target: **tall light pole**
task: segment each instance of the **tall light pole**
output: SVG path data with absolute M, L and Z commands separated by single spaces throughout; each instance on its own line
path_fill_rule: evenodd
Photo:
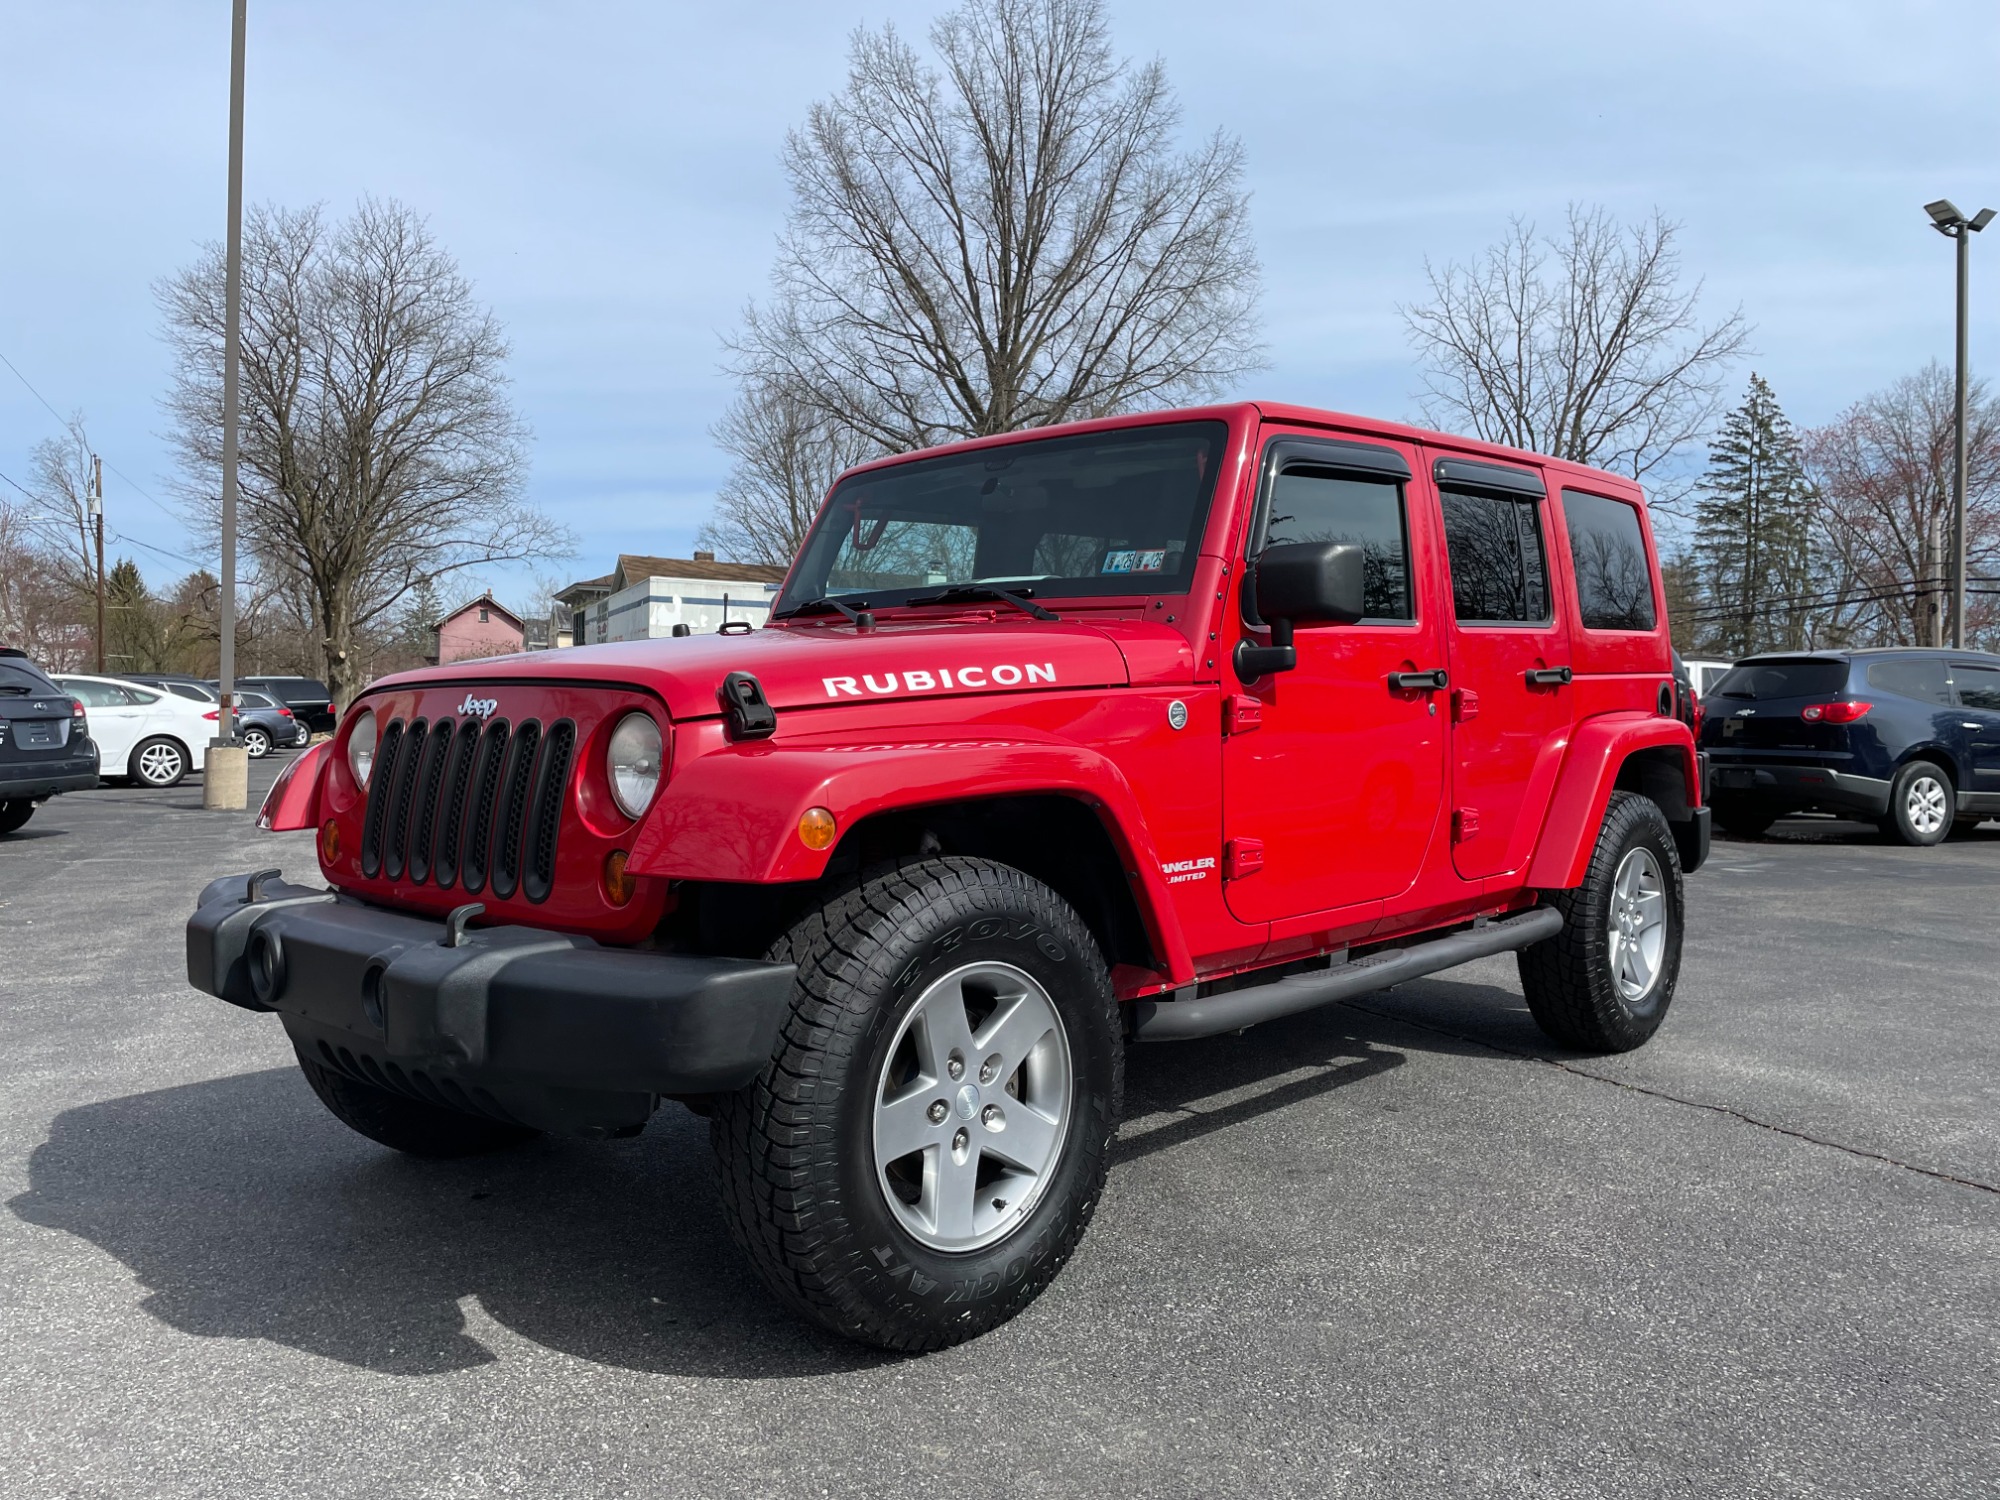
M 233 0 L 228 158 L 222 483 L 218 734 L 211 743 L 204 771 L 204 807 L 241 810 L 247 803 L 247 762 L 243 748 L 236 744 L 233 707 L 234 677 L 235 589 L 241 275 L 242 162 L 246 18 L 247 0 Z
M 1955 442 L 1951 534 L 1951 647 L 1964 649 L 1967 564 L 1966 549 L 1967 394 L 1969 351 L 1968 324 L 1969 234 L 1981 231 L 1996 217 L 1993 208 L 1983 209 L 1969 219 L 1948 200 L 1938 200 L 1924 206 L 1936 230 L 1956 242 L 1956 281 Z

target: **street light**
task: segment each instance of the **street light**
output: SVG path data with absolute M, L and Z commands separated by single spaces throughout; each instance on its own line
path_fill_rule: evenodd
M 1968 220 L 1949 200 L 1940 199 L 1924 206 L 1938 232 L 1956 241 L 1956 311 L 1955 446 L 1952 525 L 1952 647 L 1963 650 L 1966 585 L 1966 483 L 1967 453 L 1966 416 L 1968 368 L 1968 257 L 1970 233 L 1982 231 L 1995 217 L 1995 210 L 1986 207 Z

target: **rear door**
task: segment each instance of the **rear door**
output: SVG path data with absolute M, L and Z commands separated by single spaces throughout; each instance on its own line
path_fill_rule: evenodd
M 1950 669 L 1970 780 L 1958 790 L 1972 793 L 1977 799 L 1970 807 L 1984 813 L 2000 812 L 2000 666 L 1952 659 Z
M 1355 542 L 1364 546 L 1368 616 L 1353 625 L 1299 625 L 1295 631 L 1296 668 L 1241 685 L 1231 674 L 1230 728 L 1223 754 L 1227 904 L 1242 921 L 1267 921 L 1324 912 L 1394 896 L 1412 885 L 1423 867 L 1443 802 L 1445 734 L 1440 692 L 1396 685 L 1401 676 L 1442 667 L 1438 601 L 1424 596 L 1436 575 L 1412 562 L 1433 555 L 1432 519 L 1409 504 L 1414 448 L 1373 438 L 1278 433 L 1267 438 L 1248 547 L 1252 559 L 1267 545 L 1313 541 Z
M 1469 879 L 1507 874 L 1525 865 L 1545 812 L 1571 720 L 1570 643 L 1556 595 L 1557 580 L 1549 562 L 1550 511 L 1545 485 L 1538 469 L 1440 457 L 1432 466 L 1451 587 L 1448 635 L 1451 687 L 1452 859 L 1459 876 Z

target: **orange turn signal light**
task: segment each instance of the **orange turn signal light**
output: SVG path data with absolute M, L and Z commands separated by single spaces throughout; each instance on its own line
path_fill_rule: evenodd
M 319 850 L 322 864 L 330 866 L 335 864 L 339 861 L 341 850 L 341 840 L 337 822 L 329 819 L 322 825 L 319 835 Z
M 801 816 L 798 826 L 799 837 L 806 847 L 815 851 L 825 850 L 833 844 L 836 833 L 836 820 L 830 810 L 818 806 L 807 809 Z
M 602 880 L 604 892 L 614 906 L 623 906 L 630 901 L 636 890 L 636 878 L 627 872 L 628 853 L 623 850 L 614 850 L 607 855 L 603 865 Z

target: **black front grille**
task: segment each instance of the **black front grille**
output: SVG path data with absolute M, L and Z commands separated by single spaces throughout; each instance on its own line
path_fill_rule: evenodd
M 393 719 L 383 731 L 369 785 L 361 848 L 362 875 L 463 890 L 508 899 L 518 890 L 533 902 L 545 901 L 552 890 L 563 805 L 576 742 L 576 726 L 565 718 L 544 731 L 538 720 L 456 723 L 446 717 L 430 723 L 420 718 L 408 724 Z

